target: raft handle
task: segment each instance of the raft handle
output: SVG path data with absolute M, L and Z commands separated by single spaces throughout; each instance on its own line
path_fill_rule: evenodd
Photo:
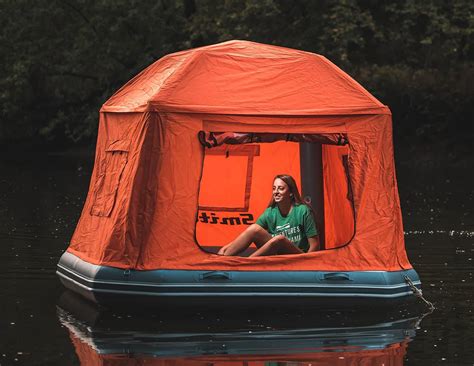
M 350 275 L 346 273 L 336 272 L 334 273 L 326 273 L 323 275 L 323 279 L 326 280 L 335 280 L 339 281 L 340 280 L 347 281 L 351 281 Z
M 227 272 L 219 271 L 210 271 L 212 272 L 208 272 L 200 274 L 200 280 L 229 280 L 231 279 L 231 275 Z

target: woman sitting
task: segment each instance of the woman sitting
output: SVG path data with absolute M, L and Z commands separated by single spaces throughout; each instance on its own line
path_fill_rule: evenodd
M 254 243 L 258 249 L 250 256 L 263 256 L 283 254 L 299 254 L 319 250 L 319 239 L 311 208 L 302 201 L 294 178 L 288 175 L 278 175 L 274 178 L 272 198 L 268 207 L 258 219 L 256 223 L 251 225 L 234 240 L 220 249 L 218 254 L 229 256 L 237 255 Z

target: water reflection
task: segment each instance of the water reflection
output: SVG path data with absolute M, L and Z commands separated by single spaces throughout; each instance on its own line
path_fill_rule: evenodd
M 254 309 L 247 312 L 236 312 L 232 310 L 190 309 L 149 311 L 145 313 L 126 311 L 114 312 L 100 309 L 67 291 L 62 297 L 57 308 L 58 321 L 67 329 L 79 360 L 84 365 L 96 364 L 119 365 L 125 364 L 150 365 L 243 365 L 402 365 L 408 344 L 414 337 L 422 317 L 412 314 L 409 309 L 349 310 L 292 310 L 261 311 Z
M 416 236 L 416 235 L 420 236 L 425 235 L 447 235 L 450 237 L 470 238 L 474 237 L 474 231 L 462 230 L 408 230 L 410 231 L 405 231 L 405 237 Z

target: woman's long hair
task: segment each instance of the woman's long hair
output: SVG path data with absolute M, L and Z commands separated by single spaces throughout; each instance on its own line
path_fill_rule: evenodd
M 312 216 L 316 226 L 317 226 L 316 214 L 310 202 L 307 202 L 302 199 L 295 180 L 292 176 L 284 174 L 279 174 L 274 177 L 273 182 L 278 178 L 285 182 L 288 186 L 290 191 L 290 197 L 294 206 L 303 204 L 307 206 L 310 210 Z M 274 200 L 273 193 L 272 197 L 268 206 L 269 207 L 275 207 L 276 204 Z
M 296 182 L 292 176 L 284 174 L 279 174 L 274 177 L 273 182 L 277 179 L 281 179 L 283 181 L 288 185 L 292 202 L 294 205 L 307 204 L 301 197 L 300 193 L 297 186 Z M 275 207 L 276 204 L 272 193 L 272 197 L 268 206 L 269 207 Z

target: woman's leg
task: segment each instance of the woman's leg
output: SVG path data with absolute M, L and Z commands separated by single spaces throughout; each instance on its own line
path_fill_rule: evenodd
M 258 256 L 265 256 L 283 254 L 300 254 L 304 253 L 283 235 L 278 235 L 273 237 L 256 251 L 250 255 L 251 257 Z
M 256 224 L 252 224 L 235 239 L 231 242 L 219 250 L 218 254 L 229 256 L 236 255 L 249 247 L 253 242 L 259 248 L 269 241 L 273 237 L 264 229 Z

